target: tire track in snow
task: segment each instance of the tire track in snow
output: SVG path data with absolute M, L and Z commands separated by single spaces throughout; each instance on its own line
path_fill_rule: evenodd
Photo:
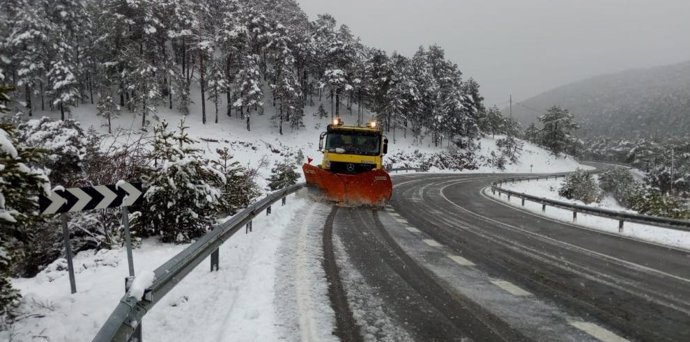
M 359 331 L 359 327 L 356 323 L 348 303 L 347 297 L 340 277 L 333 246 L 333 222 L 338 210 L 338 206 L 334 206 L 326 221 L 324 228 L 323 238 L 324 260 L 323 265 L 329 285 L 329 297 L 336 314 L 336 330 L 333 332 L 344 341 L 363 341 L 362 337 Z
M 323 258 L 321 242 L 324 222 L 330 207 L 315 202 L 306 209 L 303 217 L 295 218 L 292 223 L 294 229 L 290 230 L 285 238 L 279 251 L 279 258 L 282 260 L 278 266 L 278 274 L 275 293 L 276 308 L 282 329 L 284 333 L 281 339 L 292 341 L 338 341 L 336 337 L 331 334 L 335 326 L 335 315 L 329 303 L 326 277 L 321 262 Z

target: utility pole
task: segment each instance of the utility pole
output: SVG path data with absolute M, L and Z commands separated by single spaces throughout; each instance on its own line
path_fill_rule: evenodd
M 512 120 L 512 92 L 510 95 L 510 98 L 509 103 L 510 101 L 509 109 L 510 117 Z
M 671 147 L 671 170 L 670 189 L 672 195 L 673 193 L 674 175 L 674 149 L 675 148 Z

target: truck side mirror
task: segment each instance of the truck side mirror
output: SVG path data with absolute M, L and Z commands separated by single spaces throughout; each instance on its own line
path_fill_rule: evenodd
M 383 153 L 384 155 L 387 154 L 388 150 L 388 139 L 386 138 L 384 138 L 383 145 Z
M 323 151 L 324 142 L 325 134 L 326 136 L 325 132 L 320 135 L 319 146 L 319 151 Z

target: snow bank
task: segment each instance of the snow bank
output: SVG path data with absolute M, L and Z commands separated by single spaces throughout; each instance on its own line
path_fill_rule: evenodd
M 146 289 L 150 287 L 153 283 L 155 279 L 155 275 L 153 271 L 145 271 L 135 276 L 135 277 L 128 292 L 129 296 L 138 299 L 136 300 L 141 300 L 143 296 Z
M 690 233 L 671 229 L 635 223 L 625 222 L 623 232 L 618 231 L 618 220 L 580 213 L 578 213 L 577 224 L 584 227 L 612 234 L 616 234 L 640 240 L 682 249 L 690 250 Z M 586 205 L 579 201 L 564 198 L 557 194 L 563 179 L 544 180 L 503 184 L 503 188 L 509 190 L 573 204 Z M 542 204 L 526 201 L 524 209 L 535 214 L 566 222 L 572 222 L 572 211 L 547 206 L 546 212 L 542 212 Z M 633 213 L 637 213 L 623 207 L 610 197 L 605 197 L 600 203 L 587 204 L 586 206 Z M 521 199 L 513 196 L 509 201 L 506 196 L 500 196 L 501 201 L 516 207 L 521 207 Z M 492 196 L 491 191 L 485 191 L 486 195 L 499 198 L 498 194 Z
M 300 215 L 309 202 L 298 195 L 289 196 L 286 206 L 274 207 L 271 216 L 259 215 L 254 220 L 252 233 L 239 232 L 220 247 L 220 270 L 210 273 L 208 261 L 203 262 L 163 298 L 143 319 L 145 341 L 202 341 L 221 340 L 256 341 L 299 340 L 298 336 L 290 335 L 278 328 L 286 318 L 277 313 L 274 301 L 277 296 L 274 285 L 281 280 L 275 276 L 284 256 L 278 250 L 295 251 L 292 246 L 283 246 L 285 233 L 303 219 Z M 128 273 L 125 248 L 114 250 L 88 251 L 77 254 L 74 259 L 77 293 L 71 296 L 65 258 L 57 260 L 32 279 L 12 279 L 14 287 L 21 290 L 23 296 L 18 320 L 5 335 L 0 335 L 0 340 L 25 341 L 40 339 L 55 341 L 91 341 L 124 294 L 124 280 Z M 154 238 L 142 241 L 142 246 L 133 250 L 135 270 L 153 270 L 188 246 L 158 243 Z M 140 298 L 155 278 L 152 271 L 138 271 L 129 295 Z M 314 319 L 329 332 L 332 326 L 329 319 L 319 316 Z M 309 255 L 305 258 L 317 260 L 315 256 Z

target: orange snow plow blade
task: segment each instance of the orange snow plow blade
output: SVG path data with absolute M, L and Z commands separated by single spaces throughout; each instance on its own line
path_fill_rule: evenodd
M 356 174 L 342 174 L 332 173 L 310 164 L 303 164 L 303 170 L 307 184 L 319 188 L 325 195 L 330 200 L 351 205 L 382 205 L 391 199 L 392 192 L 392 182 L 390 177 L 384 170 L 374 170 Z

